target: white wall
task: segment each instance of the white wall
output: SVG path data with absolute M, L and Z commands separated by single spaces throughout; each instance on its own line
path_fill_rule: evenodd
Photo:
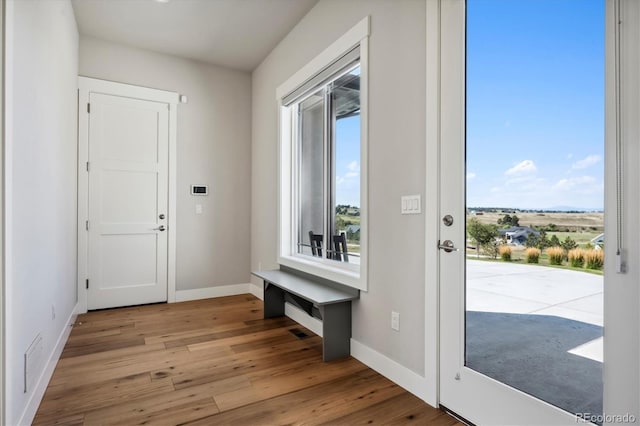
M 251 74 L 125 46 L 83 36 L 80 39 L 79 62 L 79 75 L 178 92 L 188 96 L 188 103 L 178 106 L 177 167 L 177 291 L 243 283 L 249 283 L 250 240 L 251 106 Z M 191 184 L 209 185 L 210 196 L 190 196 Z M 203 205 L 203 214 L 195 215 L 195 204 Z
M 274 50 L 253 73 L 252 172 L 251 269 L 277 267 L 277 131 L 276 88 L 364 17 L 371 15 L 369 105 L 369 218 L 370 223 L 369 270 L 369 292 L 361 292 L 361 298 L 353 307 L 353 339 L 419 374 L 424 374 L 425 299 L 424 244 L 425 227 L 423 215 L 400 215 L 400 200 L 402 195 L 425 193 L 425 51 L 425 0 L 321 0 Z M 400 312 L 401 323 L 399 333 L 390 328 L 391 310 Z M 423 208 L 429 208 L 426 199 Z
M 57 361 L 56 342 L 66 337 L 76 301 L 76 166 L 78 34 L 73 11 L 68 0 L 56 1 L 9 1 L 7 5 L 7 111 L 6 170 L 6 312 L 7 316 L 6 369 L 7 424 L 30 421 L 48 381 L 52 363 L 47 366 L 47 360 Z M 42 335 L 44 348 L 42 360 L 34 374 L 42 377 L 41 386 L 23 394 L 23 355 L 38 333 Z

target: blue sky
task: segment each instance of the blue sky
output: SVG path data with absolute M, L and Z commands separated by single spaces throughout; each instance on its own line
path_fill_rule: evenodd
M 341 205 L 345 205 L 360 206 L 360 115 L 337 120 L 336 129 L 336 204 Z
M 604 104 L 604 0 L 467 0 L 467 206 L 472 207 L 554 208 L 562 206 L 600 210 L 603 206 Z

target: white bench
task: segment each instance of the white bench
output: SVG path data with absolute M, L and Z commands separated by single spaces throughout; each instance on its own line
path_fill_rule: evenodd
M 359 290 L 326 285 L 308 278 L 282 270 L 270 270 L 266 271 L 251 272 L 252 274 L 262 279 L 264 284 L 264 318 L 271 318 L 285 315 L 285 301 L 287 294 L 298 307 L 304 310 L 311 316 L 316 308 L 322 321 L 323 339 L 323 361 L 329 361 L 349 356 L 350 352 L 351 326 L 351 301 L 359 298 Z

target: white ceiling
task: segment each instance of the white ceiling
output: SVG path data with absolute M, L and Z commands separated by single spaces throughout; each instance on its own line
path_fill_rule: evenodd
M 315 4 L 319 0 L 170 0 L 167 4 L 153 0 L 72 0 L 78 27 L 81 34 L 158 52 L 202 61 L 213 64 L 248 71 L 253 70 Z

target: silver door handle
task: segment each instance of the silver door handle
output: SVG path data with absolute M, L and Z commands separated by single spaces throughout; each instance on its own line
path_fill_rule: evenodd
M 459 249 L 454 247 L 454 243 L 450 240 L 446 240 L 441 243 L 439 240 L 438 245 L 438 249 L 444 250 L 447 253 L 455 251 L 459 251 Z
M 153 229 L 153 230 L 164 231 L 166 230 L 164 229 L 166 229 L 164 225 L 160 225 L 159 227 Z

